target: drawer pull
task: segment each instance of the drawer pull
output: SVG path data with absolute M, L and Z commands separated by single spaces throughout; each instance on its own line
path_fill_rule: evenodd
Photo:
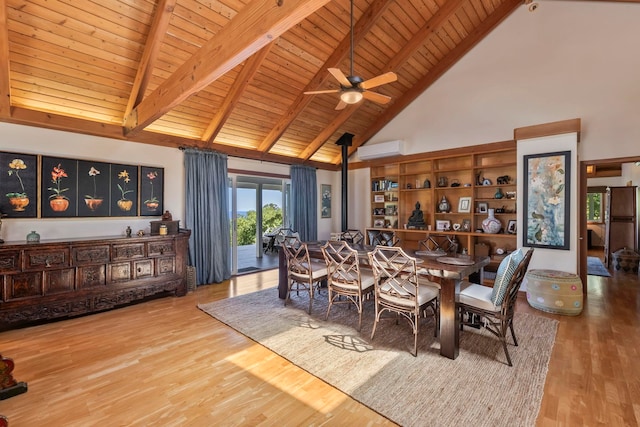
M 45 261 L 45 266 L 47 267 L 51 267 L 50 259 L 48 258 L 46 258 Z
M 139 266 L 137 269 L 138 273 L 141 273 L 142 271 L 142 270 Z

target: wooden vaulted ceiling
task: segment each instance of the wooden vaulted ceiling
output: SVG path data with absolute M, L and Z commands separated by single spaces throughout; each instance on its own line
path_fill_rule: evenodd
M 354 0 L 354 72 L 365 80 L 388 71 L 396 72 L 398 80 L 373 90 L 392 97 L 391 103 L 380 105 L 366 100 L 337 112 L 338 94 L 304 95 L 304 91 L 338 88 L 338 84 L 326 69 L 334 66 L 349 74 L 350 21 L 350 0 L 0 0 L 0 120 L 4 121 L 160 145 L 211 148 L 239 157 L 336 169 L 341 161 L 341 148 L 334 143 L 345 131 L 355 135 L 350 154 L 375 134 L 463 56 L 517 7 L 523 6 L 523 0 Z

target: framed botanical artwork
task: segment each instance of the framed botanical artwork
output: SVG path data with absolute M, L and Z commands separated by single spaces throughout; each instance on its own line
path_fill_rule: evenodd
M 78 188 L 77 215 L 82 217 L 97 216 L 109 216 L 110 212 L 110 200 L 111 196 L 110 185 L 110 163 L 105 163 L 92 161 L 80 160 L 77 162 L 78 168 L 78 179 L 77 184 Z
M 37 179 L 38 175 L 37 170 L 38 164 L 36 155 L 32 155 L 6 152 L 0 152 L 0 171 L 4 177 L 0 182 L 0 213 L 3 217 L 14 218 L 35 218 L 37 215 L 37 207 L 38 203 L 37 194 Z
M 321 194 L 322 198 L 321 203 L 321 218 L 331 218 L 332 200 L 331 185 L 327 184 L 321 184 Z
M 451 224 L 449 220 L 436 220 L 436 230 L 441 231 L 446 231 L 450 230 Z
M 77 216 L 78 184 L 78 160 L 63 158 L 44 156 L 42 157 L 41 194 L 40 201 L 42 217 L 73 217 Z
M 524 213 L 523 246 L 566 250 L 570 250 L 570 178 L 571 162 L 570 151 L 528 155 L 524 156 Z
M 140 215 L 145 216 L 160 216 L 163 211 L 163 191 L 164 169 L 160 167 L 154 167 L 140 166 Z
M 488 211 L 488 203 L 484 202 L 478 202 L 477 207 L 477 212 L 480 213 L 487 213 Z
M 110 176 L 111 188 L 111 199 L 110 208 L 111 216 L 136 216 L 138 212 L 138 166 L 118 164 L 111 164 L 111 172 Z
M 470 213 L 471 211 L 471 197 L 460 197 L 459 201 L 458 210 L 459 213 Z
M 515 220 L 509 220 L 508 225 L 506 230 L 508 234 L 517 234 L 517 221 Z

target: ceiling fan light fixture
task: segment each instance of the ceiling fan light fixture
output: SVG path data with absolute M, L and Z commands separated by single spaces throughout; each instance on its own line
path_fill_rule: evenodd
M 340 94 L 340 98 L 344 103 L 349 104 L 355 104 L 359 102 L 363 99 L 363 93 L 357 90 L 346 90 Z

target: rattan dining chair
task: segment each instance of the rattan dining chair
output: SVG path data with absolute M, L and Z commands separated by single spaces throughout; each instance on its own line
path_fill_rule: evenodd
M 373 291 L 374 279 L 373 274 L 370 270 L 366 270 L 361 269 L 357 250 L 350 247 L 346 241 L 329 241 L 321 248 L 327 265 L 327 272 L 328 306 L 325 318 L 326 321 L 329 316 L 331 309 L 334 304 L 341 304 L 354 305 L 358 311 L 359 320 L 357 330 L 360 331 L 362 323 L 363 302 Z
M 498 269 L 493 288 L 467 282 L 461 283 L 461 290 L 456 296 L 456 301 L 460 317 L 460 329 L 465 325 L 478 326 L 477 319 L 479 319 L 480 325 L 499 338 L 502 344 L 506 357 L 508 365 L 512 367 L 512 361 L 508 351 L 506 336 L 509 329 L 516 347 L 518 344 L 513 325 L 515 308 L 518 292 L 525 275 L 534 250 L 530 249 L 522 256 L 522 249 L 518 249 L 503 259 Z
M 288 282 L 287 295 L 284 304 L 290 301 L 291 293 L 294 290 L 298 296 L 300 291 L 308 292 L 309 296 L 309 304 L 308 313 L 311 314 L 314 296 L 316 291 L 320 288 L 321 282 L 327 278 L 327 267 L 325 262 L 319 261 L 311 260 L 309 253 L 307 244 L 300 241 L 298 237 L 294 236 L 288 236 L 283 239 L 282 245 L 287 261 L 287 278 Z
M 360 245 L 364 243 L 364 235 L 360 230 L 356 229 L 350 229 L 341 233 L 340 240 L 346 241 L 350 244 L 355 244 Z
M 397 236 L 395 232 L 391 231 L 372 230 L 368 230 L 369 245 L 376 246 L 381 245 L 391 247 L 396 246 L 400 243 L 400 239 Z
M 406 254 L 402 248 L 378 246 L 368 254 L 370 264 L 373 270 L 375 281 L 375 320 L 371 336 L 373 341 L 377 326 L 381 319 L 382 314 L 386 311 L 396 314 L 395 318 L 397 323 L 399 316 L 404 317 L 412 327 L 414 336 L 414 346 L 412 355 L 417 356 L 417 348 L 419 324 L 420 317 L 426 317 L 427 309 L 431 309 L 435 320 L 436 332 L 439 327 L 439 314 L 438 303 L 439 291 L 437 287 L 420 284 L 416 263 L 416 259 Z

